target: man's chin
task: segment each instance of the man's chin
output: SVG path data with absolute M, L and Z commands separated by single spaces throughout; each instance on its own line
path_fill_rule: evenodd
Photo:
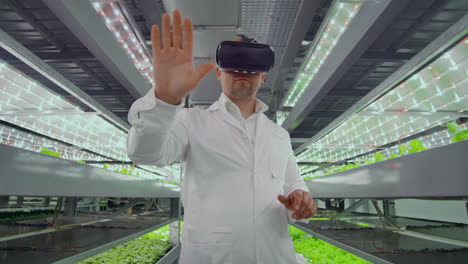
M 253 92 L 251 91 L 234 91 L 233 94 L 238 97 L 251 97 L 253 94 Z

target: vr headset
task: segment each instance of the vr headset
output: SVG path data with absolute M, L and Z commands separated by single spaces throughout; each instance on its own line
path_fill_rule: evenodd
M 232 41 L 223 41 L 218 45 L 216 53 L 216 62 L 219 68 L 224 71 L 229 71 L 249 73 L 265 73 L 273 68 L 275 57 L 274 52 L 269 45 L 257 43 L 253 42 L 253 39 L 249 39 L 244 35 L 240 35 L 244 42 Z

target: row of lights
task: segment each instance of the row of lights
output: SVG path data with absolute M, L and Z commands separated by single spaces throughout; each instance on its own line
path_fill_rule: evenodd
M 450 144 L 452 136 L 446 129 L 442 131 L 437 132 L 414 139 L 415 140 L 421 141 L 422 145 L 428 149 L 442 146 Z M 399 145 L 395 145 L 395 146 L 382 150 L 382 154 L 388 157 L 393 154 L 397 154 L 400 152 Z M 367 159 L 371 159 L 373 154 L 371 154 L 360 157 L 352 162 L 363 161 Z M 468 129 L 468 123 L 464 123 L 466 124 L 462 125 L 465 129 Z
M 0 119 L 5 121 L 31 130 L 97 153 L 119 160 L 128 160 L 125 151 L 126 134 L 99 116 L 95 115 L 85 115 L 84 111 L 68 102 L 59 96 L 51 92 L 40 84 L 35 82 L 8 65 L 2 62 L 0 69 Z M 18 114 L 4 114 L 10 112 Z M 23 112 L 27 114 L 20 114 Z
M 455 113 L 468 111 L 468 46 L 465 39 L 428 66 L 359 112 L 350 116 L 349 118 L 330 133 L 308 146 L 308 150 L 299 155 L 298 161 L 335 162 L 368 152 L 368 148 L 375 148 L 443 124 L 454 119 L 453 115 L 441 115 L 437 111 L 449 111 Z M 397 111 L 397 114 L 389 115 L 369 115 L 364 113 L 373 111 L 384 113 L 388 111 Z M 427 115 L 412 115 L 411 111 L 427 113 Z M 336 146 L 336 149 L 324 149 L 323 146 Z M 367 145 L 367 149 L 359 148 Z
M 450 144 L 452 136 L 447 130 L 437 132 L 414 139 L 422 142 L 423 146 L 429 149 L 446 145 Z M 328 167 L 323 169 L 314 171 L 310 173 L 304 172 L 302 177 L 304 178 L 313 177 L 317 177 L 325 175 L 329 171 L 334 170 L 334 167 Z M 387 157 L 389 157 L 393 154 L 397 154 L 400 152 L 399 145 L 394 146 L 386 149 L 381 150 L 382 154 Z M 352 162 L 362 162 L 368 159 L 373 159 L 373 154 L 369 154 L 349 161 Z M 464 129 L 468 129 L 468 122 L 462 125 Z
M 354 2 L 352 3 L 337 3 L 330 12 L 330 19 L 317 43 L 314 46 L 305 66 L 297 76 L 293 82 L 293 86 L 289 90 L 286 98 L 282 106 L 294 107 L 299 99 L 305 91 L 332 51 L 352 20 L 355 16 L 361 6 L 361 2 Z
M 305 173 L 307 173 L 316 169 L 320 167 L 312 165 L 311 165 L 307 165 L 303 166 L 300 166 L 300 173 L 301 175 Z
M 82 150 L 74 146 L 69 146 L 46 138 L 20 131 L 14 128 L 4 126 L 0 126 L 0 144 L 4 144 L 31 151 L 40 152 L 45 146 L 49 151 L 59 152 L 61 153 L 60 158 L 74 161 L 83 160 L 104 161 L 108 161 L 108 159 L 102 157 Z M 107 169 L 114 171 L 124 168 L 132 171 L 132 175 L 142 178 L 151 180 L 162 179 L 166 179 L 166 177 L 155 174 L 156 173 L 162 174 L 160 169 L 150 167 L 154 173 L 134 167 L 133 169 L 131 165 L 108 164 Z M 103 164 L 88 164 L 92 166 L 102 168 Z M 168 166 L 169 170 L 174 166 Z
M 119 43 L 136 68 L 145 79 L 153 86 L 152 70 L 153 72 L 152 64 L 150 60 L 149 55 L 145 53 L 144 47 L 144 43 L 139 42 L 135 33 L 132 29 L 122 12 L 118 4 L 111 1 L 107 1 L 103 2 L 99 1 L 94 1 L 92 5 L 96 11 L 102 18 L 106 26 L 112 33 L 117 42 Z
M 0 126 L 0 143 L 36 152 L 40 152 L 43 147 L 45 147 L 49 150 L 62 153 L 60 157 L 64 159 L 77 161 L 78 160 L 90 160 L 103 161 L 108 160 L 101 156 L 90 153 L 82 150 L 77 147 L 73 146 L 66 145 L 59 142 L 55 141 L 42 137 L 34 135 L 9 127 L 4 126 Z

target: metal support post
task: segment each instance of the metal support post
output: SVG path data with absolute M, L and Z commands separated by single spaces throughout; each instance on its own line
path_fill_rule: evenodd
M 177 198 L 170 198 L 170 217 L 178 217 L 179 199 Z
M 179 242 L 179 220 L 176 220 L 170 224 L 170 231 L 169 233 L 170 237 L 170 241 L 173 245 L 177 245 Z
M 383 202 L 384 216 L 388 218 L 392 218 L 396 216 L 395 203 L 395 201 L 393 200 L 383 200 Z
M 17 196 L 16 205 L 18 206 L 22 206 L 24 201 L 24 196 Z
M 10 196 L 0 196 L 0 207 L 7 207 L 9 206 L 9 202 Z
M 95 213 L 99 212 L 100 207 L 99 202 L 99 198 L 94 198 L 92 210 L 92 212 L 96 212 Z
M 405 229 L 404 227 L 400 227 L 394 223 L 393 219 L 386 217 L 381 210 L 378 205 L 378 204 L 377 200 L 373 199 L 371 200 L 374 207 L 377 212 L 382 225 L 383 230 L 384 229 L 395 230 L 395 229 L 399 230 L 403 230 Z
M 68 197 L 65 199 L 65 203 L 64 214 L 66 216 L 76 216 L 77 206 L 77 197 Z
M 170 198 L 170 209 L 171 207 L 170 213 L 170 217 L 173 218 L 177 218 L 177 220 L 171 223 L 170 226 L 170 231 L 169 236 L 170 234 L 170 240 L 173 245 L 175 245 L 179 244 L 179 217 L 179 200 L 181 199 L 175 198 Z
M 45 197 L 44 200 L 44 207 L 49 207 L 50 203 L 50 197 Z
M 368 202 L 368 199 L 361 199 L 356 202 L 352 204 L 347 208 L 339 214 L 332 218 L 335 219 L 340 219 L 348 216 L 353 213 L 352 212 L 352 211 Z

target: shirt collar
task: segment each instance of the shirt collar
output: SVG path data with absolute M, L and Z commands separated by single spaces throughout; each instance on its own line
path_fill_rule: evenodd
M 222 92 L 218 101 L 219 103 L 223 108 L 229 112 L 237 112 L 241 113 L 239 107 Z M 261 113 L 265 112 L 269 109 L 268 105 L 267 105 L 257 98 L 256 97 L 256 102 L 255 113 Z

